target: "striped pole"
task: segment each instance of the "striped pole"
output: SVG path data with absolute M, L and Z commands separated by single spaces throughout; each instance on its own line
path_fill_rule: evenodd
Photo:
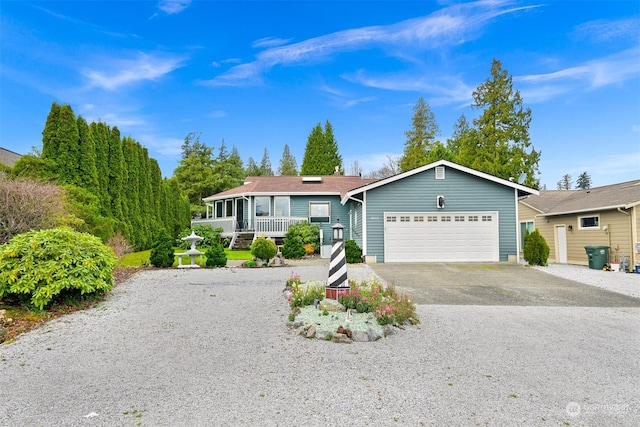
M 348 294 L 349 287 L 347 277 L 347 272 L 346 257 L 342 241 L 336 241 L 332 247 L 328 283 L 327 289 L 325 293 L 326 298 L 337 300 L 339 294 Z

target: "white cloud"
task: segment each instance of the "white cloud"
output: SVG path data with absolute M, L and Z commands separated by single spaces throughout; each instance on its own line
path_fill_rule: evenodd
M 257 40 L 252 43 L 252 48 L 269 48 L 283 45 L 289 42 L 292 39 L 286 39 L 270 37 L 265 37 L 267 38 L 262 38 Z
M 192 0 L 161 0 L 158 4 L 158 9 L 168 14 L 176 14 L 181 12 L 190 6 Z
M 627 38 L 635 41 L 640 33 L 640 19 L 636 18 L 627 18 L 616 20 L 597 20 L 584 23 L 575 27 L 572 37 L 575 39 L 584 40 L 584 39 L 596 42 L 606 42 L 619 41 Z
M 109 71 L 88 70 L 84 70 L 83 74 L 87 78 L 89 87 L 95 87 L 107 90 L 114 90 L 124 86 L 147 80 L 155 81 L 178 68 L 182 67 L 185 59 L 184 57 L 163 55 L 147 54 L 140 53 L 135 59 L 120 59 L 106 58 L 100 61 L 106 67 L 112 67 Z
M 526 95 L 527 102 L 541 102 L 571 92 L 593 90 L 601 87 L 620 83 L 640 77 L 640 47 L 636 47 L 606 57 L 585 62 L 581 64 L 549 73 L 513 77 L 515 81 L 532 85 L 529 87 L 525 87 L 521 92 Z
M 512 2 L 503 0 L 456 4 L 437 11 L 427 16 L 406 20 L 389 26 L 371 26 L 341 31 L 290 44 L 268 48 L 257 54 L 255 61 L 239 65 L 205 83 L 212 86 L 238 86 L 253 85 L 262 82 L 262 74 L 277 65 L 291 66 L 308 64 L 326 60 L 339 53 L 378 48 L 394 51 L 399 48 L 420 51 L 430 50 L 443 46 L 453 46 L 477 37 L 483 27 L 496 16 L 535 6 L 511 8 L 507 6 Z M 265 40 L 280 40 L 278 39 L 261 39 Z

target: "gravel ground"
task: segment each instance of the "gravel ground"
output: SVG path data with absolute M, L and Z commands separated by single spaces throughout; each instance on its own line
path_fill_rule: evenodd
M 549 266 L 543 267 L 532 267 L 538 270 L 567 279 L 602 288 L 615 292 L 633 297 L 640 298 L 640 274 L 633 273 L 617 272 L 610 272 L 602 270 L 596 270 L 583 266 L 560 264 L 550 264 Z
M 289 310 L 281 289 L 293 270 L 305 280 L 326 280 L 325 266 L 296 266 L 291 268 L 151 271 L 141 273 L 116 288 L 98 307 L 61 318 L 0 347 L 0 426 L 141 426 L 330 425 L 397 425 L 640 426 L 640 308 L 451 306 L 421 305 L 416 309 L 423 323 L 373 343 L 335 344 L 320 340 L 306 340 L 285 328 Z M 373 274 L 367 266 L 349 268 L 349 276 L 366 278 Z

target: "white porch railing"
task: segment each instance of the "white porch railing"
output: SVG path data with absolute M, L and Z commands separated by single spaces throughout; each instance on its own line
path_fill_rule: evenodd
M 255 220 L 255 229 L 256 237 L 260 237 L 264 235 L 266 237 L 284 237 L 286 233 L 293 224 L 309 221 L 306 217 L 257 217 Z

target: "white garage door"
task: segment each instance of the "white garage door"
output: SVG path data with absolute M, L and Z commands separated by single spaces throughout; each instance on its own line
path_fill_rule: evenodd
M 499 261 L 498 228 L 498 212 L 481 212 L 431 213 L 385 213 L 384 220 L 385 262 L 466 262 Z

